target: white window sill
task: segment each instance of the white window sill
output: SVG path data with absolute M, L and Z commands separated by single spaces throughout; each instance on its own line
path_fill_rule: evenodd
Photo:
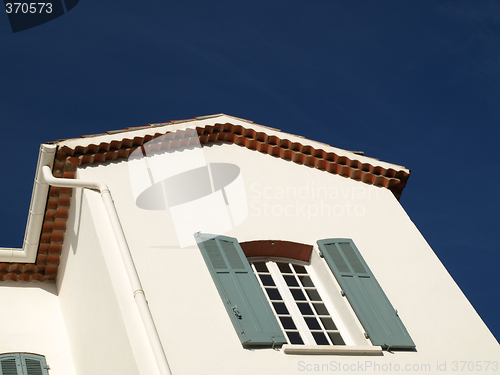
M 288 354 L 315 355 L 362 355 L 367 356 L 378 355 L 382 355 L 382 348 L 379 346 L 349 346 L 339 345 L 335 346 L 305 345 L 292 345 L 286 344 L 282 346 L 283 353 Z

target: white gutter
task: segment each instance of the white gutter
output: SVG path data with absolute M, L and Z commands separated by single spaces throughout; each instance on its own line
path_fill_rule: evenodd
M 143 291 L 135 265 L 129 248 L 109 189 L 106 184 L 101 182 L 72 179 L 56 178 L 52 175 L 51 168 L 47 165 L 42 167 L 43 175 L 43 181 L 53 186 L 60 187 L 83 188 L 99 190 L 102 198 L 122 257 L 138 308 L 151 345 L 156 359 L 157 364 L 162 375 L 171 375 L 171 371 L 164 351 Z
M 43 181 L 42 172 L 42 166 L 47 166 L 51 169 L 53 165 L 56 150 L 58 146 L 52 145 L 42 144 L 40 149 L 34 184 L 25 234 L 25 235 L 22 249 L 8 248 L 0 248 L 0 262 L 13 263 L 35 263 L 39 244 L 49 189 L 49 185 Z

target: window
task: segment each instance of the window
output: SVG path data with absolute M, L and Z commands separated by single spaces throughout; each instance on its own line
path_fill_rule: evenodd
M 49 368 L 46 363 L 44 356 L 26 353 L 9 353 L 0 355 L 0 375 L 48 375 L 48 370 Z
M 199 247 L 239 338 L 244 346 L 273 346 L 289 343 L 293 345 L 332 347 L 345 347 L 346 338 L 338 327 L 342 322 L 335 322 L 333 309 L 320 286 L 316 283 L 313 268 L 304 261 L 311 256 L 312 246 L 308 252 L 301 248 L 296 248 L 289 251 L 283 245 L 273 252 L 274 257 L 283 258 L 283 255 L 297 254 L 295 258 L 300 261 L 267 258 L 262 260 L 263 253 L 259 253 L 259 243 L 248 251 L 252 264 L 250 264 L 241 246 L 235 238 L 205 234 L 196 234 Z M 328 239 L 318 241 L 318 247 L 324 260 L 318 257 L 320 267 L 329 269 L 335 278 L 330 277 L 332 284 L 336 280 L 341 289 L 341 295 L 347 299 L 351 310 L 356 314 L 358 325 L 364 329 L 364 336 L 370 339 L 373 345 L 385 349 L 413 350 L 415 346 L 402 322 L 352 240 L 348 239 Z M 266 241 L 273 245 L 273 241 Z
M 346 345 L 333 319 L 331 310 L 325 302 L 324 294 L 316 285 L 308 270 L 309 266 L 302 265 L 295 262 L 276 261 L 272 260 L 262 261 L 250 261 L 253 269 L 261 285 L 264 290 L 278 320 L 290 344 L 303 345 Z

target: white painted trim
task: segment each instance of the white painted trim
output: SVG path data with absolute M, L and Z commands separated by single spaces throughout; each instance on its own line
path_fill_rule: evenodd
M 224 114 L 213 115 L 198 117 L 191 119 L 160 123 L 114 131 L 110 131 L 100 134 L 84 136 L 77 138 L 57 141 L 56 144 L 61 147 L 66 146 L 70 148 L 74 148 L 78 146 L 84 147 L 93 144 L 98 144 L 124 138 L 126 133 L 126 138 L 142 137 L 156 133 L 174 132 L 178 130 L 183 130 L 188 128 L 203 127 L 220 123 L 230 123 L 234 125 L 240 125 L 248 129 L 253 129 L 258 132 L 264 132 L 270 136 L 276 136 L 282 139 L 288 139 L 293 142 L 299 142 L 305 145 L 310 145 L 316 148 L 320 148 L 328 152 L 333 152 L 341 156 L 346 156 L 352 159 L 358 160 L 362 163 L 367 163 L 387 169 L 391 168 L 398 171 L 402 170 L 409 174 L 410 171 L 403 166 L 360 155 L 350 151 L 335 147 L 325 143 L 308 139 L 302 136 L 283 132 L 278 129 L 254 123 L 253 121 L 247 120 Z
M 368 356 L 381 355 L 383 354 L 382 348 L 379 346 L 348 346 L 340 345 L 336 346 L 320 345 L 322 346 L 314 345 L 292 345 L 286 344 L 282 346 L 282 350 L 284 354 L 316 355 L 364 355 Z
M 286 305 L 293 320 L 296 325 L 302 339 L 305 344 L 316 344 L 314 339 L 293 296 L 292 295 L 288 286 L 283 278 L 283 276 L 277 265 L 275 260 L 271 260 L 266 264 L 276 284 L 285 304 Z M 290 259 L 285 261 L 289 263 Z

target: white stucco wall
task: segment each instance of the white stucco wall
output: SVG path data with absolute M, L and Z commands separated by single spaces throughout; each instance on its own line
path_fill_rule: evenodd
M 8 282 L 0 283 L 0 298 L 2 302 L 2 308 L 0 308 L 0 354 L 15 352 L 26 352 L 45 356 L 47 363 L 50 367 L 50 375 L 75 375 L 66 329 L 62 317 L 55 284 L 51 283 L 31 282 Z
M 139 318 L 128 280 L 124 274 L 122 263 L 108 222 L 102 219 L 107 217 L 99 193 L 77 189 L 73 194 L 65 241 L 57 283 L 62 314 L 66 326 L 75 364 L 76 374 L 80 375 L 115 374 L 146 375 L 158 373 L 146 339 L 144 335 L 142 323 Z
M 455 366 L 462 366 L 461 361 L 495 361 L 500 358 L 500 349 L 498 344 L 390 191 L 272 157 L 234 145 L 218 144 L 203 148 L 207 162 L 229 162 L 239 165 L 244 180 L 250 213 L 243 223 L 225 234 L 237 238 L 240 242 L 262 239 L 285 240 L 314 245 L 318 239 L 339 237 L 352 238 L 403 321 L 417 347 L 417 352 L 386 352 L 380 357 L 286 355 L 274 350 L 246 350 L 242 348 L 199 251 L 196 245 L 180 249 L 170 214 L 166 211 L 149 211 L 136 208 L 130 187 L 128 166 L 124 161 L 86 167 L 79 170 L 79 178 L 103 180 L 110 187 L 164 347 L 174 374 L 256 374 L 302 374 L 317 365 L 325 371 L 338 371 L 339 366 L 367 365 L 384 373 L 397 368 L 413 371 L 420 366 L 420 372 L 441 373 L 457 373 Z M 104 215 L 93 214 L 94 227 L 104 229 L 106 225 Z M 481 373 L 495 373 L 492 366 L 485 372 L 486 362 Z M 326 187 L 328 195 L 319 197 Z M 104 234 L 95 240 L 103 241 Z

